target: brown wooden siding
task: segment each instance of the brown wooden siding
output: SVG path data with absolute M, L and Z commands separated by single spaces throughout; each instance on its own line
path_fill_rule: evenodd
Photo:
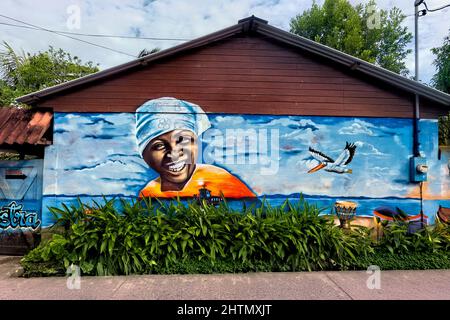
M 438 105 L 438 104 L 427 99 L 420 99 L 420 116 L 421 118 L 430 119 L 436 119 L 440 116 L 448 115 L 450 109 Z
M 70 92 L 39 102 L 40 106 L 53 107 L 55 112 L 133 112 L 140 105 L 147 100 L 164 96 L 171 96 L 198 104 L 207 112 L 255 114 L 282 114 L 350 116 L 397 117 L 413 117 L 413 96 L 396 89 L 381 85 L 366 77 L 359 75 L 357 71 L 346 70 L 283 45 L 258 37 L 245 36 L 228 39 L 219 43 L 166 59 Z M 423 111 L 421 115 L 434 117 L 435 113 Z

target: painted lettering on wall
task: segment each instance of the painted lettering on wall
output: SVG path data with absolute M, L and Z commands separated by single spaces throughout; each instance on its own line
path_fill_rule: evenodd
M 30 228 L 35 229 L 40 226 L 41 222 L 38 218 L 38 213 L 35 211 L 27 211 L 23 210 L 23 204 L 17 204 L 14 200 L 7 205 L 2 207 L 0 211 L 0 228 L 6 229 L 7 228 Z

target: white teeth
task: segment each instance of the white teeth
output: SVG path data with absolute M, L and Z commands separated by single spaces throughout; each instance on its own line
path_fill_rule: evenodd
M 186 163 L 185 161 L 178 161 L 180 162 L 176 162 L 169 164 L 168 165 L 168 170 L 174 172 L 178 172 L 180 171 L 185 167 Z

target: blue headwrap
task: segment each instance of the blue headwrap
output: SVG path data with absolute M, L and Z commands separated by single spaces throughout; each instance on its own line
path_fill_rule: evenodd
M 154 138 L 176 129 L 183 130 L 190 130 L 198 136 L 208 129 L 211 125 L 207 116 L 203 110 L 199 106 L 186 101 L 180 100 L 170 97 L 164 97 L 147 101 L 136 110 L 136 137 L 139 151 L 141 156 L 149 142 Z

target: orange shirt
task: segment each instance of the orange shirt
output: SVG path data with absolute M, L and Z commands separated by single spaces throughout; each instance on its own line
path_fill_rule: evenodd
M 211 165 L 201 164 L 197 164 L 194 172 L 189 180 L 181 191 L 161 191 L 161 179 L 159 177 L 149 182 L 146 187 L 140 191 L 139 197 L 175 198 L 178 197 L 192 197 L 199 194 L 199 189 L 203 186 L 210 190 L 212 196 L 220 196 L 221 191 L 225 198 L 233 198 L 256 197 L 255 193 L 248 188 L 242 181 L 224 169 Z

